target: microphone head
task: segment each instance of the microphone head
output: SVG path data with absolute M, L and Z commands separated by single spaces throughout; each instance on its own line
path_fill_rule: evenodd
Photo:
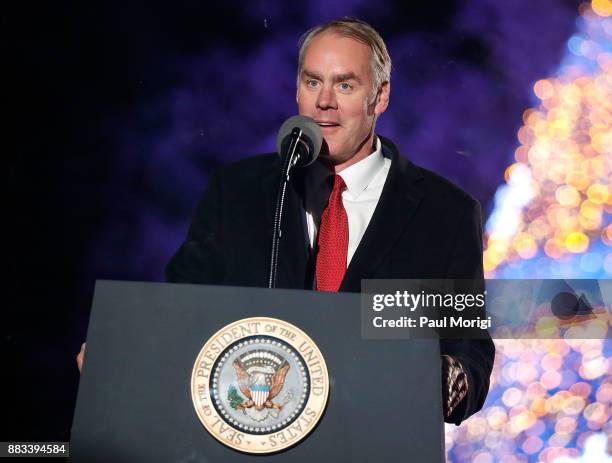
M 283 156 L 288 147 L 291 133 L 295 128 L 299 128 L 303 133 L 301 138 L 308 147 L 308 152 L 306 158 L 299 164 L 303 166 L 311 164 L 316 160 L 320 152 L 323 140 L 322 133 L 320 127 L 315 123 L 313 119 L 306 116 L 297 115 L 289 118 L 282 124 L 277 137 L 277 151 L 279 155 Z

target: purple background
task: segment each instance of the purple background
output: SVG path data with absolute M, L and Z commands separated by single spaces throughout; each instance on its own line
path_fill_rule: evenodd
M 378 123 L 377 132 L 392 139 L 407 157 L 450 178 L 481 201 L 486 219 L 495 192 L 512 157 L 523 111 L 533 104 L 532 83 L 554 72 L 564 53 L 565 43 L 575 29 L 578 2 L 554 0 L 473 0 L 428 2 L 316 1 L 300 12 L 292 1 L 223 2 L 218 6 L 187 2 L 176 5 L 160 2 L 53 5 L 48 12 L 33 6 L 21 11 L 9 9 L 2 15 L 5 42 L 8 46 L 9 106 L 16 127 L 7 131 L 17 148 L 7 149 L 10 202 L 9 271 L 9 299 L 3 339 L 9 353 L 11 411 L 9 428 L 0 440 L 67 440 L 78 378 L 73 359 L 85 334 L 95 279 L 163 280 L 163 268 L 185 235 L 190 216 L 212 169 L 243 157 L 273 150 L 276 132 L 284 119 L 295 113 L 295 76 L 298 37 L 309 27 L 338 16 L 352 15 L 370 22 L 385 38 L 393 61 L 391 105 Z

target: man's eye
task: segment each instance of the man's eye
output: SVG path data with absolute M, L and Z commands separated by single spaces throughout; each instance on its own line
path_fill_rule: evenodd
M 313 88 L 317 86 L 318 85 L 318 81 L 310 79 L 312 80 L 306 80 L 306 85 L 309 87 L 313 87 Z
M 342 91 L 348 91 L 352 90 L 352 86 L 349 84 L 345 82 L 341 83 L 340 82 L 339 86 Z

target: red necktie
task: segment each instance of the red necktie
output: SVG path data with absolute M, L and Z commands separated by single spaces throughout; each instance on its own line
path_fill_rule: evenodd
M 342 192 L 346 186 L 341 176 L 335 175 L 333 188 L 329 198 L 328 204 L 322 215 L 318 238 L 318 252 L 316 262 L 316 278 L 317 290 L 334 292 L 338 291 L 346 270 L 349 231 L 347 214 L 342 201 Z

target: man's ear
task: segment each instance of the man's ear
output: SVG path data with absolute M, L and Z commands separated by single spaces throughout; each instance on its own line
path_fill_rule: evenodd
M 375 103 L 374 112 L 377 116 L 383 113 L 387 108 L 389 103 L 390 93 L 390 82 L 386 80 L 381 86 L 376 96 Z

